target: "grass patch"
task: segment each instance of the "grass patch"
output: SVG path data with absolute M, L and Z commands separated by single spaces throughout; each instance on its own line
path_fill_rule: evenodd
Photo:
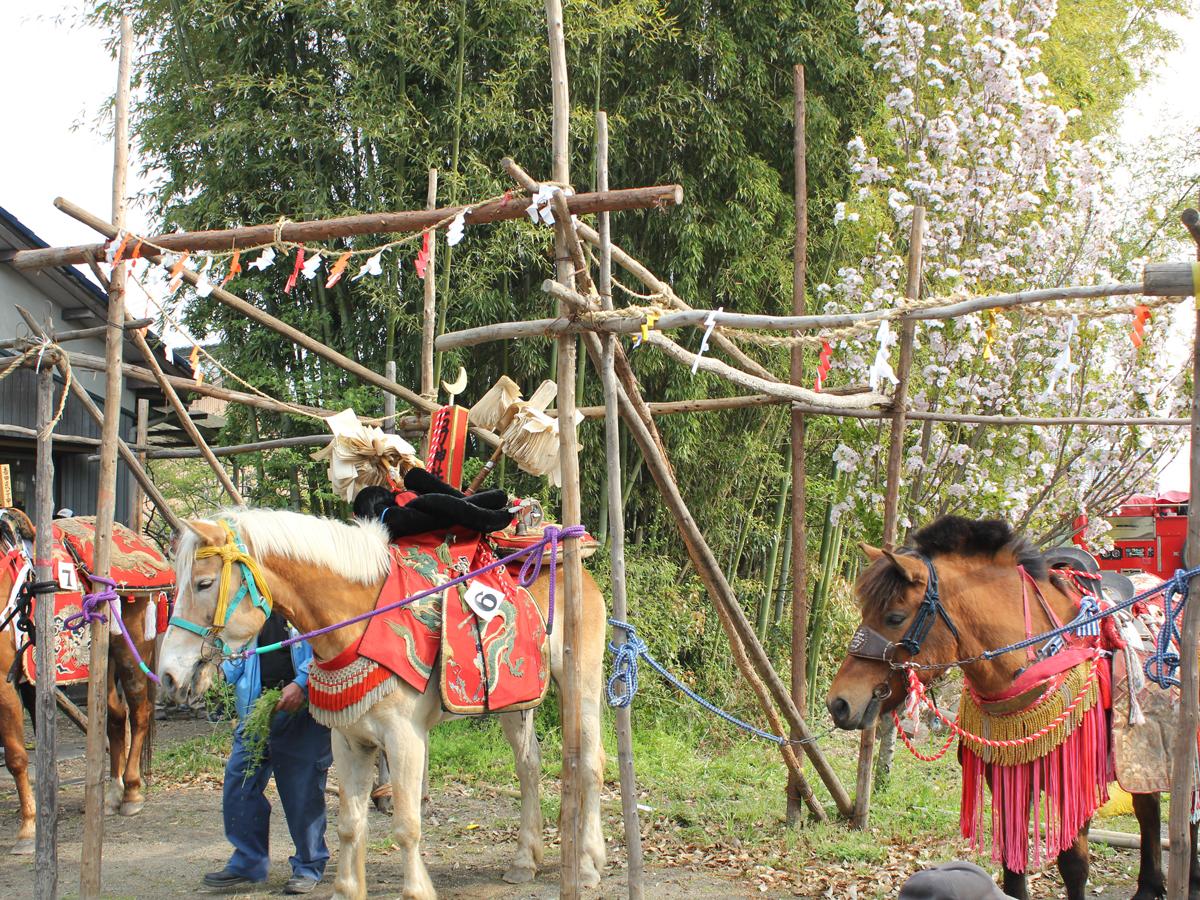
M 217 726 L 213 732 L 170 745 L 156 751 L 154 758 L 154 783 L 157 787 L 163 782 L 188 782 L 223 778 L 226 761 L 230 755 L 232 742 L 232 725 Z

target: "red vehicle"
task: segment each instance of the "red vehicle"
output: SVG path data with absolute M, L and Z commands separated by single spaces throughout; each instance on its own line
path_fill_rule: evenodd
M 1171 577 L 1177 569 L 1185 568 L 1183 553 L 1186 534 L 1189 494 L 1181 491 L 1167 491 L 1156 495 L 1133 495 L 1125 500 L 1115 515 L 1106 517 L 1112 528 L 1110 535 L 1114 543 L 1113 549 L 1096 553 L 1100 568 L 1130 575 L 1146 572 L 1163 579 Z

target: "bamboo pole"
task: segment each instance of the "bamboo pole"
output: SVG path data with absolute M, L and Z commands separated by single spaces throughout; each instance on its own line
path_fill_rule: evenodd
M 693 400 L 673 401 L 652 401 L 647 404 L 652 414 L 656 416 L 686 413 L 705 412 L 752 408 L 774 405 L 787 402 L 781 398 L 765 394 L 756 394 L 716 398 L 702 398 Z M 603 418 L 605 414 L 603 406 L 586 406 L 577 408 L 577 412 L 586 419 Z
M 401 385 L 390 383 L 385 377 L 342 354 L 224 289 L 217 287 L 212 290 L 210 296 L 272 330 L 371 385 L 393 394 L 413 406 L 426 412 L 434 412 L 438 405 Z M 59 209 L 111 238 L 117 232 L 112 225 L 74 205 L 60 200 L 55 202 Z M 471 431 L 488 444 L 496 446 L 499 440 L 492 432 L 472 427 Z M 199 276 L 185 268 L 181 273 L 184 281 L 194 286 Z M 144 253 L 142 257 L 159 264 L 162 258 Z
M 183 528 L 182 523 L 171 509 L 165 498 L 155 485 L 139 462 L 137 457 L 125 441 L 118 439 L 115 448 L 138 482 L 172 529 L 179 531 Z M 72 380 L 71 387 L 72 395 L 77 399 L 94 421 L 104 429 L 105 417 L 87 392 L 77 380 Z M 47 334 L 28 311 L 18 305 L 13 305 L 36 336 L 43 337 Z M 74 363 L 74 354 L 68 354 L 68 358 Z
M 80 878 L 80 896 L 85 900 L 100 898 L 102 890 L 103 810 L 109 626 L 105 619 L 97 619 L 91 625 L 88 707 L 89 730 L 86 738 L 85 803 Z M 94 575 L 106 579 L 110 572 L 116 493 L 116 470 L 123 383 L 121 367 L 123 348 L 125 265 L 119 262 L 111 270 L 108 297 L 108 321 L 110 328 L 106 335 L 105 415 L 103 425 L 96 510 Z M 132 28 L 129 14 L 124 14 L 120 23 L 120 46 L 115 106 L 112 220 L 118 228 L 124 228 L 126 203 L 125 196 L 129 146 L 128 119 L 130 57 L 132 53 Z
M 139 448 L 137 452 L 139 463 L 145 468 L 147 458 L 145 449 L 148 439 L 149 415 L 149 400 L 145 398 L 138 398 L 136 404 L 136 419 L 135 446 Z M 140 533 L 144 527 L 144 510 L 145 494 L 136 479 L 132 479 L 131 497 L 130 528 L 136 533 Z
M 35 615 L 37 640 L 35 646 L 36 670 L 36 705 L 35 790 L 36 812 L 34 894 L 38 900 L 54 900 L 57 896 L 57 873 L 58 859 L 57 836 L 58 803 L 57 738 L 55 707 L 56 640 L 53 591 L 36 595 Z M 37 375 L 37 428 L 35 502 L 35 547 L 36 579 L 41 582 L 56 581 L 52 561 L 53 481 L 54 477 L 52 425 L 54 384 L 52 359 L 44 358 Z
M 1168 883 L 1168 898 L 1182 900 L 1188 896 L 1192 850 L 1192 832 L 1190 821 L 1197 749 L 1197 727 L 1200 722 L 1200 673 L 1197 668 L 1197 645 L 1200 640 L 1200 576 L 1193 576 L 1188 584 L 1188 602 L 1184 611 L 1179 644 L 1180 664 L 1180 713 L 1171 749 L 1172 775 L 1168 834 L 1170 841 Z M 1200 363 L 1200 307 L 1195 314 L 1196 328 L 1193 345 L 1193 388 L 1190 457 L 1190 490 L 1193 497 L 1200 496 Z M 1190 569 L 1200 565 L 1200 502 L 1189 506 L 1186 546 L 1186 564 Z M 1197 239 L 1197 260 L 1200 267 L 1200 239 Z
M 1191 420 L 1184 418 L 1150 417 L 1118 417 L 1114 418 L 1066 416 L 1060 417 L 1040 417 L 951 413 L 938 413 L 909 409 L 906 414 L 907 420 L 1009 426 L 1055 427 L 1072 425 L 1126 427 L 1182 427 L 1191 425 Z M 796 403 L 807 414 L 831 415 L 865 419 L 892 419 L 892 412 L 875 409 L 824 409 Z
M 108 332 L 108 324 L 88 328 L 55 333 L 52 334 L 50 340 L 60 344 L 66 342 L 103 336 Z M 30 343 L 28 339 L 19 337 L 11 339 L 0 341 L 0 349 L 8 349 L 26 346 Z M 126 330 L 144 328 L 152 325 L 154 320 L 147 318 L 141 319 L 129 319 L 124 326 Z
M 582 623 L 582 569 L 578 539 L 564 542 L 563 565 L 563 657 L 562 714 L 563 752 L 560 827 L 561 867 L 560 896 L 566 900 L 576 900 L 581 892 L 582 794 L 582 749 L 581 664 L 578 652 Z M 561 521 L 565 527 L 582 523 L 575 417 L 576 340 L 566 335 L 558 340 L 557 371 L 557 407 L 560 418 Z M 544 0 L 549 49 L 552 108 L 552 178 L 559 184 L 569 184 L 569 95 L 563 15 L 561 0 Z M 556 277 L 563 288 L 571 289 L 576 284 L 569 253 L 571 217 L 556 215 L 555 239 Z M 563 204 L 566 199 L 560 190 L 556 194 Z
M 792 589 L 791 644 L 790 672 L 792 697 L 799 711 L 807 711 L 808 597 L 807 587 L 806 462 L 806 424 L 804 414 L 793 407 L 790 418 L 792 552 L 791 557 Z M 800 316 L 806 313 L 807 244 L 808 240 L 806 144 L 806 96 L 804 67 L 798 64 L 794 68 L 794 189 L 795 235 L 793 254 L 793 315 Z M 803 345 L 796 344 L 790 348 L 789 375 L 792 386 L 801 387 L 804 379 Z M 787 820 L 794 823 L 800 819 L 800 805 L 793 780 L 789 778 L 787 789 Z M 765 610 L 770 598 L 764 598 L 762 621 L 765 632 Z
M 778 721 L 781 733 L 780 712 L 787 724 L 800 735 L 800 744 L 831 795 L 840 814 L 849 818 L 853 808 L 850 798 L 824 755 L 767 655 L 681 495 L 666 453 L 653 421 L 648 415 L 635 380 L 621 380 L 622 355 L 618 346 L 616 361 L 621 390 L 618 398 L 622 417 L 663 497 L 683 540 L 691 561 L 719 612 L 737 666 L 752 688 L 761 682 L 766 691 L 756 695 L 770 724 Z M 826 815 L 797 767 L 798 781 L 805 801 L 815 817 L 822 820 Z M 584 344 L 595 366 L 599 369 L 602 353 L 599 338 L 592 334 L 584 334 Z M 572 291 L 563 291 L 559 298 L 571 304 L 585 304 L 584 300 Z M 783 745 L 779 748 L 787 766 L 793 746 Z M 744 655 L 739 657 L 738 648 L 744 648 Z
M 395 421 L 396 411 L 396 400 L 395 395 L 389 392 L 383 392 L 383 420 L 382 429 L 387 433 L 395 434 L 397 429 Z M 397 378 L 396 361 L 388 359 L 385 364 L 385 377 L 390 381 L 396 384 Z
M 895 390 L 886 473 L 885 503 L 883 529 L 883 546 L 894 550 L 897 540 L 907 400 L 916 324 L 906 317 L 901 320 L 897 382 Z M 911 303 L 920 298 L 925 208 L 918 204 L 914 209 L 910 232 L 905 298 Z M 890 719 L 884 717 L 879 727 L 877 759 L 874 768 L 874 781 L 885 782 L 890 775 L 894 754 L 896 735 Z M 864 802 L 863 820 L 864 828 L 869 815 L 869 790 Z M 860 758 L 860 765 L 866 764 Z
M 625 533 L 620 455 L 620 427 L 615 369 L 615 336 L 604 337 L 600 376 L 604 395 L 606 479 L 610 549 L 613 616 L 619 621 L 628 621 L 624 540 Z M 627 887 L 630 900 L 642 900 L 644 889 L 644 866 L 637 801 L 637 788 L 632 741 L 631 707 L 617 707 L 614 712 L 623 819 L 627 854 Z M 601 213 L 598 224 L 601 237 L 599 252 L 598 291 L 602 308 L 612 309 L 610 220 L 608 213 Z M 597 189 L 602 191 L 608 188 L 608 127 L 606 111 L 597 114 Z M 612 641 L 618 647 L 628 639 L 623 629 L 613 628 Z
M 131 334 L 148 367 L 155 377 L 158 385 L 175 413 L 184 431 L 188 435 L 217 477 L 218 481 L 235 506 L 244 506 L 244 500 L 228 474 L 212 452 L 187 410 L 172 386 L 167 380 L 152 351 L 141 332 L 134 330 Z
M 430 400 L 436 400 L 437 390 L 434 372 L 434 341 L 437 323 L 436 288 L 436 258 L 437 240 L 431 240 L 423 288 L 423 305 L 421 367 L 421 395 Z M 435 210 L 438 188 L 438 169 L 430 167 L 428 174 L 427 197 L 426 210 Z
M 271 223 L 217 230 L 167 233 L 146 237 L 147 244 L 165 252 L 220 252 L 272 244 L 277 240 L 290 244 L 303 244 L 369 234 L 417 233 L 452 219 L 459 213 L 468 210 L 463 221 L 468 225 L 478 225 L 525 218 L 528 201 L 521 197 L 510 197 L 469 206 L 459 205 L 428 210 L 377 213 L 303 222 Z M 683 198 L 683 188 L 677 184 L 613 190 L 605 193 L 579 193 L 567 198 L 573 215 L 586 215 L 598 212 L 661 208 L 679 205 Z M 103 258 L 105 244 L 84 244 L 33 250 L 6 251 L 0 258 L 18 269 L 26 270 L 86 264 L 88 260 Z

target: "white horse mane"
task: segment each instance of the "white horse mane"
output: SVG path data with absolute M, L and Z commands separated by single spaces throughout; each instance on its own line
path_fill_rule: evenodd
M 386 576 L 390 568 L 387 531 L 381 523 L 356 519 L 353 524 L 284 510 L 235 508 L 218 511 L 212 522 L 224 519 L 232 524 L 253 556 L 272 555 L 328 568 L 355 582 L 371 586 Z M 198 539 L 189 529 L 180 538 L 176 555 L 177 578 L 180 584 L 188 583 Z

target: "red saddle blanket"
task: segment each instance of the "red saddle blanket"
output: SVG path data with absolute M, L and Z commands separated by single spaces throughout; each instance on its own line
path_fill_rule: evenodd
M 369 705 L 363 702 L 370 693 L 372 702 L 389 692 L 386 682 L 392 674 L 419 691 L 424 691 L 436 669 L 443 706 L 449 712 L 466 715 L 530 708 L 541 703 L 549 684 L 549 647 L 543 615 L 528 591 L 519 586 L 503 566 L 463 583 L 372 618 L 360 641 L 336 658 L 316 665 L 321 671 L 310 685 L 310 704 L 336 715 L 339 725 L 346 719 L 341 714 L 353 707 L 359 715 Z M 414 536 L 392 545 L 392 567 L 375 606 L 380 609 L 490 564 L 496 557 L 487 541 L 453 531 Z

